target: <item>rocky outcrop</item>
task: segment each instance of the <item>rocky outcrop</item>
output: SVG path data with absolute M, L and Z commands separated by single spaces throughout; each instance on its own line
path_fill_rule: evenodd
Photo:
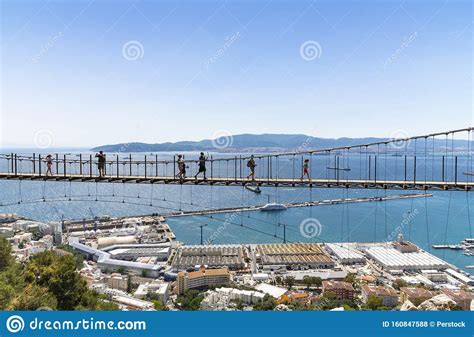
M 418 310 L 429 311 L 448 311 L 452 309 L 457 305 L 454 301 L 444 294 L 440 294 L 440 295 L 435 296 L 432 298 L 423 302 L 418 306 Z
M 411 301 L 407 300 L 402 304 L 401 308 L 400 306 L 400 311 L 417 311 L 418 309 Z
M 283 304 L 280 304 L 276 306 L 274 310 L 277 311 L 291 311 L 291 309 L 287 306 Z

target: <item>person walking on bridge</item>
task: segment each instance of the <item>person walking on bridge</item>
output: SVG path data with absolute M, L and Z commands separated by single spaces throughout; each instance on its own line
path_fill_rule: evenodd
M 254 155 L 251 155 L 251 156 L 247 163 L 247 167 L 249 168 L 250 172 L 248 176 L 247 175 L 247 179 L 251 177 L 253 181 L 254 179 L 255 181 L 255 168 L 257 165 L 254 158 Z
M 309 172 L 309 159 L 305 159 L 303 162 L 303 172 L 301 178 L 302 182 L 304 178 L 306 176 L 311 183 L 311 178 Z
M 202 173 L 203 173 L 204 180 L 206 180 L 206 160 L 208 159 L 204 154 L 202 151 L 198 160 L 198 171 L 195 176 L 195 179 L 197 179 L 199 174 Z
M 98 164 L 99 178 L 103 177 L 105 174 L 105 169 L 106 155 L 102 152 L 104 151 L 99 151 L 99 153 L 96 153 L 95 157 L 98 158 Z
M 52 168 L 53 162 L 51 153 L 46 156 L 46 161 L 47 167 L 46 176 L 50 175 L 51 177 L 52 175 Z
M 176 177 L 180 179 L 180 180 L 186 178 L 186 170 L 185 161 L 183 155 L 178 155 L 177 158 L 178 173 L 177 173 Z

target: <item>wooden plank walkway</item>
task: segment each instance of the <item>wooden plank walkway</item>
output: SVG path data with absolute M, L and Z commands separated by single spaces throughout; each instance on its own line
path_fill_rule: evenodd
M 0 173 L 0 179 L 15 180 L 65 181 L 80 182 L 89 182 L 108 183 L 112 182 L 135 183 L 171 184 L 233 186 L 252 185 L 264 186 L 297 187 L 323 187 L 368 188 L 424 190 L 459 190 L 470 191 L 474 186 L 474 182 L 454 181 L 447 182 L 419 180 L 415 181 L 380 180 L 328 179 L 319 179 L 305 180 L 286 178 L 257 178 L 253 180 L 245 178 L 235 177 L 223 178 L 225 177 L 213 177 L 205 180 L 201 179 L 196 180 L 192 177 L 181 179 L 168 176 L 153 176 L 149 177 L 141 176 L 115 176 L 109 175 L 102 177 L 74 174 L 48 176 L 31 173 Z

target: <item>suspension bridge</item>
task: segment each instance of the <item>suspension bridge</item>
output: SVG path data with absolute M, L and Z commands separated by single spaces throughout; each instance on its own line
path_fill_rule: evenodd
M 207 176 L 195 178 L 194 174 L 198 172 L 199 162 L 198 158 L 184 159 L 184 163 L 188 176 L 181 174 L 176 155 L 163 159 L 164 154 L 135 154 L 113 153 L 107 155 L 104 166 L 104 174 L 99 176 L 98 161 L 93 154 L 53 154 L 50 160 L 51 172 L 47 172 L 47 164 L 46 154 L 36 153 L 29 154 L 9 153 L 0 155 L 0 179 L 56 181 L 85 182 L 105 182 L 168 184 L 186 184 L 228 186 L 321 187 L 368 188 L 426 190 L 462 190 L 469 191 L 474 187 L 472 157 L 472 144 L 471 135 L 474 128 L 467 128 L 413 137 L 333 148 L 308 150 L 304 148 L 294 152 L 265 154 L 254 154 L 255 178 L 250 177 L 248 163 L 251 155 L 211 155 L 206 158 L 205 163 Z M 303 177 L 303 164 L 306 159 L 309 173 Z

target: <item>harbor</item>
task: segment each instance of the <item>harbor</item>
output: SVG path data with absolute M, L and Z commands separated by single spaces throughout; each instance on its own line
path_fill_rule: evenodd
M 442 249 L 459 250 L 463 250 L 463 254 L 467 256 L 474 256 L 474 238 L 466 238 L 463 240 L 458 244 L 438 244 L 432 245 L 432 248 L 437 249 Z M 470 266 L 468 267 L 472 267 L 474 266 Z
M 432 194 L 420 193 L 416 194 L 406 194 L 390 195 L 378 197 L 345 198 L 302 202 L 290 202 L 277 205 L 284 206 L 277 210 L 282 210 L 288 208 L 310 207 L 315 206 L 333 205 L 351 203 L 357 203 L 378 202 L 396 200 L 432 197 Z M 205 215 L 227 213 L 232 212 L 236 212 L 259 211 L 272 204 L 271 202 L 265 205 L 259 205 L 244 207 L 233 207 L 214 209 L 191 211 L 174 212 L 166 216 L 169 217 L 179 217 L 186 216 Z

